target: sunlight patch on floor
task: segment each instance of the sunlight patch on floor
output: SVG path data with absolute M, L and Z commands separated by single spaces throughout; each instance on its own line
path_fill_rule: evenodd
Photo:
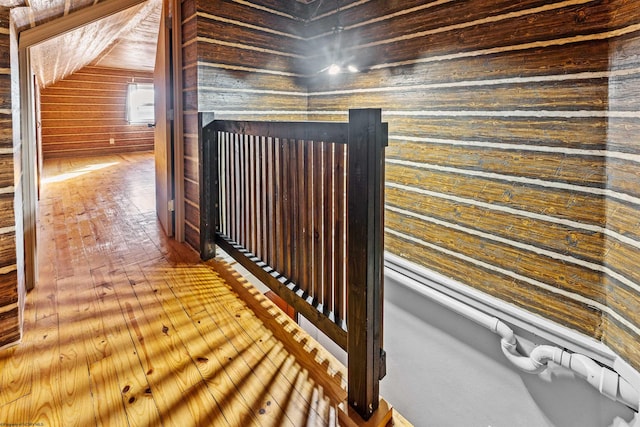
M 43 178 L 41 182 L 45 184 L 62 182 L 71 179 L 90 173 L 94 171 L 103 169 L 112 166 L 116 165 L 120 162 L 111 162 L 109 163 L 102 163 L 98 164 L 90 165 L 74 171 L 67 172 L 57 175 L 49 177 Z

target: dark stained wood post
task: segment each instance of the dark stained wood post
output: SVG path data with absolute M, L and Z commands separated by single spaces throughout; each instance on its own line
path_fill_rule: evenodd
M 348 341 L 348 400 L 350 405 L 364 420 L 368 420 L 379 406 L 379 381 L 385 372 L 384 357 L 381 347 L 382 309 L 382 280 L 383 224 L 384 146 L 386 142 L 380 109 L 349 110 L 347 198 L 348 202 L 347 221 L 348 245 L 347 252 L 348 304 L 347 319 Z
M 212 124 L 214 119 L 214 114 L 201 112 L 198 114 L 199 167 L 200 191 L 200 253 L 201 259 L 206 260 L 215 257 L 215 234 L 219 219 L 219 184 L 218 143 L 217 132 Z

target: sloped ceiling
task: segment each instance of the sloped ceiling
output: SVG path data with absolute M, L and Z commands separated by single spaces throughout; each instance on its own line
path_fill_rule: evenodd
M 32 68 L 40 86 L 45 87 L 50 85 L 87 65 L 97 65 L 106 67 L 150 71 L 154 68 L 158 29 L 162 4 L 162 0 L 148 0 L 138 5 L 31 47 Z M 27 0 L 28 7 L 21 4 L 25 0 L 0 0 L 0 6 L 14 7 L 11 12 L 18 32 L 66 17 L 72 13 L 96 4 L 95 0 Z
M 114 68 L 119 68 L 152 71 L 154 67 L 162 0 L 147 0 L 151 3 L 142 6 L 142 10 L 130 21 L 129 29 L 122 31 L 110 46 L 95 57 L 91 65 Z
M 153 71 L 162 0 L 148 0 L 143 3 L 42 43 L 31 48 L 33 69 L 40 86 L 45 87 L 50 85 L 87 65 L 94 65 L 115 68 Z M 19 32 L 52 21 L 62 18 L 72 13 L 108 0 L 0 0 L 0 6 L 11 7 L 12 17 Z M 282 8 L 300 10 L 292 5 L 312 6 L 315 12 L 326 3 L 333 3 L 327 0 L 280 0 L 267 0 L 266 5 L 278 5 Z M 263 0 L 256 0 L 257 4 Z
M 39 44 L 31 48 L 32 68 L 41 87 L 45 87 L 58 81 L 89 64 L 118 68 L 152 71 L 154 67 L 161 0 L 148 0 L 147 2 L 110 16 Z

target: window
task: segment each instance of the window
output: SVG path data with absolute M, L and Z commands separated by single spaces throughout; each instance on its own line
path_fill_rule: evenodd
M 127 104 L 127 120 L 129 124 L 146 124 L 155 122 L 154 111 L 154 91 L 153 84 L 147 84 L 131 83 L 128 85 Z

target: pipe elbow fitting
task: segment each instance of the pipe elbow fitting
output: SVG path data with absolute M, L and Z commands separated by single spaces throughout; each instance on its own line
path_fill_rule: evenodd
M 545 369 L 546 365 L 542 364 L 535 360 L 530 357 L 524 356 L 519 353 L 518 352 L 515 344 L 510 343 L 505 340 L 501 340 L 502 345 L 501 346 L 503 353 L 508 360 L 517 367 L 521 370 L 528 373 L 536 374 L 540 372 Z
M 515 335 L 512 329 L 507 325 L 499 319 L 495 318 L 495 323 L 493 326 L 492 331 L 501 337 L 503 343 L 507 343 L 515 347 L 517 342 Z
M 558 364 L 562 364 L 563 357 L 566 352 L 556 347 L 545 345 L 536 346 L 531 352 L 530 356 L 532 359 L 537 361 L 540 365 L 547 366 L 549 361 L 553 361 L 553 362 Z

